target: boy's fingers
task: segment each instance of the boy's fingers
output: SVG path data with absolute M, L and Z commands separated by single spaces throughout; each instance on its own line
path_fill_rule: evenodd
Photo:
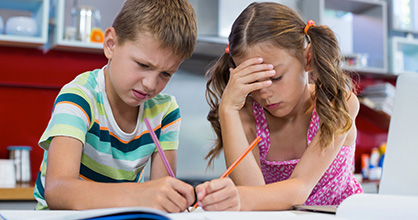
M 195 200 L 194 192 L 194 188 L 192 186 L 177 179 L 173 178 L 174 181 L 170 182 L 171 186 L 175 190 L 177 191 L 180 196 L 184 197 L 187 201 L 186 204 L 187 202 L 186 206 L 190 206 Z M 176 200 L 172 201 L 175 202 L 176 202 Z

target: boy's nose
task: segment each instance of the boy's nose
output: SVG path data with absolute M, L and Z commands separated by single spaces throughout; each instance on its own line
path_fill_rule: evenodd
M 149 75 L 143 78 L 142 83 L 144 87 L 148 92 L 153 91 L 154 91 L 158 84 L 158 74 L 149 74 Z

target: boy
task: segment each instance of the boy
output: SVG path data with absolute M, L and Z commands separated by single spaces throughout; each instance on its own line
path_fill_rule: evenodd
M 148 118 L 158 137 L 171 166 L 175 170 L 180 122 L 180 112 L 174 97 L 161 92 L 184 59 L 190 57 L 195 46 L 197 31 L 195 14 L 191 5 L 185 0 L 127 0 L 111 26 L 106 31 L 103 45 L 108 64 L 103 68 L 81 74 L 62 88 L 54 104 L 53 112 L 49 123 L 38 144 L 45 149 L 44 158 L 37 178 L 34 195 L 38 202 L 37 209 L 80 209 L 103 208 L 123 206 L 146 206 L 169 212 L 179 212 L 184 210 L 195 201 L 193 187 L 169 176 L 142 119 Z M 150 182 L 143 182 L 142 173 L 148 159 L 151 158 Z

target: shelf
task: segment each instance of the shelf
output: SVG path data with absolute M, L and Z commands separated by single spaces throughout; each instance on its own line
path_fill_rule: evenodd
M 362 116 L 373 124 L 377 126 L 379 128 L 385 131 L 388 131 L 389 127 L 390 120 L 390 116 L 387 114 L 381 111 L 375 111 L 375 110 L 368 107 L 368 106 L 361 103 L 360 104 L 359 116 Z
M 228 39 L 226 37 L 212 36 L 198 36 L 194 52 L 194 55 L 202 55 L 210 57 L 214 57 L 218 58 L 219 57 L 223 54 L 228 43 Z
M 38 48 L 43 46 L 47 43 L 48 39 L 49 5 L 49 0 L 2 0 L 0 3 L 0 9 L 7 11 L 6 15 L 10 17 L 15 13 L 21 14 L 22 12 L 27 13 L 37 21 L 39 31 L 38 35 L 33 37 L 12 35 L 0 34 L 0 45 L 9 46 L 15 46 L 34 47 Z M 7 18 L 3 17 L 5 23 L 4 26 L 6 26 Z
M 103 53 L 103 43 L 93 43 L 89 42 L 89 43 L 78 41 L 58 40 L 56 44 L 55 44 L 53 48 L 55 49 L 62 50 L 70 51 L 83 52 L 99 53 Z
M 334 10 L 338 10 L 350 12 L 358 14 L 366 13 L 365 12 L 376 7 L 376 4 L 372 4 L 366 1 L 362 0 L 352 0 L 348 1 L 334 0 L 325 0 L 325 8 Z
M 68 40 L 64 38 L 65 28 L 69 26 L 74 26 L 74 19 L 71 14 L 71 9 L 73 1 L 57 0 L 52 0 L 51 10 L 53 10 L 54 14 L 53 18 L 54 22 L 51 28 L 53 30 L 51 34 L 51 41 L 49 45 L 48 44 L 48 49 L 54 49 L 61 50 L 82 52 L 97 53 L 103 53 L 103 43 L 85 42 L 77 40 Z M 77 5 L 87 5 L 93 8 L 98 10 L 102 15 L 102 17 L 99 28 L 101 28 L 104 32 L 107 27 L 111 26 L 113 19 L 117 14 L 119 10 L 122 6 L 123 2 L 122 0 L 105 0 L 79 0 Z

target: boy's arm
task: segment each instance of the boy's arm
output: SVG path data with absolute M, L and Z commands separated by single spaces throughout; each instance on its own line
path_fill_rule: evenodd
M 70 137 L 56 136 L 52 140 L 49 148 L 45 184 L 45 197 L 50 209 L 87 209 L 116 207 L 139 206 L 155 208 L 168 212 L 178 212 L 183 211 L 194 202 L 194 198 L 193 187 L 174 178 L 168 177 L 144 183 L 104 183 L 80 180 L 78 179 L 80 167 L 82 144 L 79 140 Z
M 153 153 L 151 161 L 150 176 L 150 180 L 154 180 L 158 179 L 162 177 L 169 176 L 169 174 L 158 151 Z M 164 150 L 164 153 L 175 175 L 176 175 L 177 155 L 177 151 L 175 150 Z

